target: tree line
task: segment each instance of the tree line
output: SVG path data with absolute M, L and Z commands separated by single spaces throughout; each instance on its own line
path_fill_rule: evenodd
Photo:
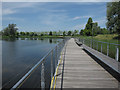
M 100 34 L 108 34 L 110 32 L 105 28 L 100 28 L 100 25 L 99 27 L 97 22 L 93 22 L 92 18 L 90 17 L 88 20 L 87 24 L 85 25 L 85 29 L 82 29 L 80 33 L 80 35 L 88 36 L 92 36 L 93 35 L 94 36 Z
M 107 20 L 106 27 L 108 28 L 101 28 L 100 25 L 99 27 L 97 22 L 93 22 L 92 18 L 90 17 L 88 20 L 86 26 L 85 24 L 85 28 L 80 30 L 81 31 L 77 30 L 71 31 L 72 30 L 66 31 L 60 31 L 62 30 L 56 31 L 50 31 L 46 32 L 48 31 L 42 32 L 19 32 L 17 26 L 16 28 L 16 24 L 9 24 L 8 27 L 7 27 L 0 32 L 1 35 L 6 36 L 13 37 L 28 36 L 32 37 L 35 36 L 49 36 L 47 35 L 52 36 L 77 36 L 81 35 L 88 36 L 95 36 L 99 34 L 112 34 L 116 33 L 120 34 L 120 1 L 118 2 L 108 2 L 106 8 L 107 6 Z
M 0 32 L 1 35 L 11 37 L 16 37 L 25 36 L 23 37 L 27 36 L 31 37 L 38 36 L 72 36 L 79 35 L 79 31 L 78 30 L 70 31 L 72 30 L 67 31 L 63 31 L 59 30 L 58 32 L 56 31 L 50 31 L 46 32 L 48 31 L 42 32 L 22 32 L 24 31 L 19 32 L 17 26 L 16 28 L 16 24 L 9 24 L 8 27 L 7 27 Z
M 100 28 L 100 25 L 99 27 L 97 22 L 93 22 L 92 18 L 91 17 L 89 18 L 87 23 L 84 30 L 83 28 L 80 33 L 80 35 L 92 36 L 93 35 L 94 36 L 100 34 L 114 34 L 115 33 L 120 34 L 120 1 L 118 2 L 108 2 L 106 8 L 107 6 L 107 20 L 106 27 L 108 28 Z M 120 35 L 119 36 L 120 38 Z

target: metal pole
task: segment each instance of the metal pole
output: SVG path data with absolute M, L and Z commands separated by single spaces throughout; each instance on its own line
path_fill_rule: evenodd
M 56 54 L 55 63 L 55 69 L 57 66 L 57 45 L 55 49 Z
M 92 23 L 92 40 L 91 44 L 93 44 L 93 31 L 94 23 Z M 92 49 L 92 46 L 91 47 Z
M 53 73 L 53 49 L 51 52 L 51 79 L 52 81 Z
M 97 51 L 98 49 L 98 41 L 97 43 Z
M 119 49 L 117 45 L 116 47 L 116 59 L 118 62 L 119 58 Z
M 92 47 L 92 39 L 91 41 L 91 49 Z
M 88 38 L 89 46 L 90 48 L 91 46 L 91 42 Z
M 41 89 L 44 90 L 45 90 L 45 84 L 44 71 L 44 62 L 42 62 L 41 69 Z
M 107 57 L 109 54 L 109 44 L 107 44 Z
M 102 52 L 102 42 L 101 44 L 101 54 Z
M 93 50 L 94 48 L 94 39 L 93 41 Z

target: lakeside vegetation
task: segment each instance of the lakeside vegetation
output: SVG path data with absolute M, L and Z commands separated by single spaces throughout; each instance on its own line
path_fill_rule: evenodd
M 86 36 L 80 36 L 80 38 L 85 40 L 84 44 L 90 47 L 91 47 L 91 41 L 93 41 L 92 46 L 92 48 L 99 51 L 100 53 L 101 51 L 101 44 L 102 46 L 102 53 L 106 55 L 107 55 L 107 44 L 109 47 L 109 52 L 108 56 L 115 59 L 116 57 L 116 48 L 118 47 L 120 50 L 120 45 L 116 45 L 114 44 L 119 44 L 119 43 L 118 39 L 115 39 L 119 36 L 116 34 L 107 34 L 103 35 L 98 35 L 93 37 L 89 36 L 90 37 Z M 120 54 L 119 56 L 119 61 L 120 59 Z M 104 42 L 106 43 L 101 43 Z
M 2 35 L 2 38 L 0 39 L 15 38 L 58 38 L 73 37 L 77 37 L 87 39 L 91 39 L 93 40 L 106 42 L 111 43 L 120 44 L 120 17 L 117 16 L 120 16 L 120 2 L 110 2 L 108 3 L 107 4 L 107 20 L 106 27 L 108 28 L 101 28 L 98 23 L 99 22 L 93 22 L 93 21 L 92 17 L 89 17 L 84 29 L 78 30 L 73 30 L 75 31 L 69 30 L 65 31 L 61 30 L 57 31 L 53 31 L 37 32 L 28 32 L 18 31 L 17 25 L 15 24 L 10 24 L 5 28 L 1 31 L 0 30 L 0 35 Z M 109 56 L 113 57 L 114 58 L 115 58 L 116 48 L 116 46 L 114 45 L 110 45 L 109 49 L 110 53 L 109 51 Z M 107 44 L 102 44 L 103 46 L 103 53 L 106 54 L 107 50 Z M 101 51 L 101 43 L 98 43 L 98 47 L 98 51 Z M 91 45 L 88 43 L 86 43 L 87 46 Z M 96 47 L 92 47 L 95 49 L 97 49 Z M 120 45 L 119 47 L 119 52 L 120 50 Z M 97 44 L 96 42 L 95 44 Z
M 118 40 L 118 34 L 105 34 L 103 35 L 101 34 L 99 35 L 91 37 L 93 36 L 79 36 L 79 38 L 90 39 L 96 40 L 97 41 L 101 41 L 105 42 L 118 44 L 119 43 Z
M 87 24 L 86 24 L 84 29 L 71 31 L 71 30 L 64 31 L 62 30 L 56 31 L 52 31 L 36 32 L 28 32 L 18 31 L 17 25 L 15 24 L 10 24 L 0 32 L 0 35 L 2 35 L 4 39 L 5 38 L 9 38 L 13 37 L 18 38 L 29 38 L 33 37 L 34 38 L 39 37 L 37 38 L 42 37 L 65 37 L 69 36 L 73 37 L 80 36 L 84 36 L 84 37 L 88 36 L 97 37 L 94 39 L 103 40 L 107 37 L 107 39 L 109 39 L 108 36 L 111 38 L 111 37 L 115 35 L 113 34 L 118 34 L 118 36 L 113 39 L 117 39 L 120 40 L 120 18 L 117 16 L 120 16 L 120 12 L 119 14 L 120 8 L 120 2 L 108 2 L 106 8 L 107 6 L 107 20 L 106 27 L 108 28 L 101 28 L 98 24 L 98 22 L 93 22 L 92 17 L 89 17 L 88 22 L 87 20 Z M 100 37 L 100 34 L 102 34 L 104 35 Z M 112 34 L 110 35 L 105 36 L 107 34 Z

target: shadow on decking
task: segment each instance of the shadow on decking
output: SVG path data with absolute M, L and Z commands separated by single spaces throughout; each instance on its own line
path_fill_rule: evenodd
M 120 74 L 106 64 L 100 60 L 98 59 L 100 58 L 98 58 L 91 53 L 87 51 L 87 50 L 83 48 L 83 52 L 84 51 L 94 60 L 100 65 L 107 71 L 115 78 L 120 82 Z M 77 45 L 81 47 L 83 45 L 76 42 Z M 118 68 L 119 68 L 119 67 L 118 66 Z
M 110 67 L 103 62 L 93 55 L 87 51 L 88 50 L 83 49 L 88 55 L 100 65 L 107 71 L 115 78 L 120 82 L 120 78 L 119 74 Z

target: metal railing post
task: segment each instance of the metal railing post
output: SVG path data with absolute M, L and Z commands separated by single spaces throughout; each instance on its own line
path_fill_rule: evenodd
M 92 38 L 91 40 L 91 49 L 92 47 Z
M 89 47 L 91 47 L 91 42 L 92 41 L 88 40 L 89 44 Z
M 51 79 L 52 81 L 53 73 L 53 49 L 51 52 Z
M 97 43 L 97 51 L 98 49 L 98 41 Z
M 109 56 L 109 44 L 107 44 L 107 56 Z
M 102 52 L 102 42 L 101 44 L 101 54 Z
M 45 84 L 44 71 L 44 62 L 42 62 L 41 69 L 41 89 L 44 90 L 45 90 Z
M 116 59 L 118 62 L 119 58 L 119 49 L 117 45 L 116 47 Z
M 55 59 L 55 69 L 57 66 L 57 45 L 55 49 L 56 54 Z
M 93 41 L 93 50 L 94 48 L 94 39 Z
M 83 45 L 84 43 L 84 38 L 83 40 Z

